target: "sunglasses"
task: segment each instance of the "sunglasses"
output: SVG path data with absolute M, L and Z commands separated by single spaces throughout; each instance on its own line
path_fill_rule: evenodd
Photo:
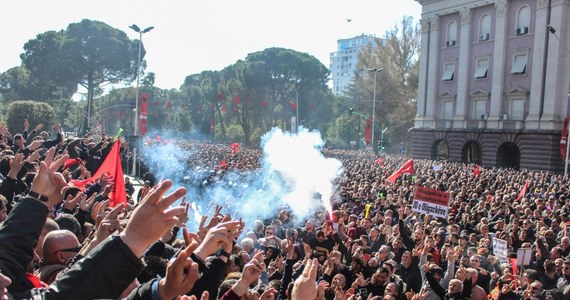
M 82 248 L 82 246 L 77 246 L 77 247 L 61 249 L 54 252 L 73 252 L 78 253 Z

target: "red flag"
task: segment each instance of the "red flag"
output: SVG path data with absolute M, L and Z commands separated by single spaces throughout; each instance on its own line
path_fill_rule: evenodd
M 75 158 L 69 158 L 71 159 L 67 159 L 64 164 L 64 169 L 68 169 L 75 166 L 76 165 L 81 163 L 82 161 L 81 159 Z
M 173 108 L 173 104 L 171 100 L 170 100 L 167 102 L 167 106 L 166 104 L 167 109 L 172 109 Z
M 235 97 L 234 96 L 233 100 L 232 100 L 235 105 L 241 104 L 240 103 L 240 99 L 239 95 Z
M 367 145 L 371 143 L 372 131 L 372 120 L 369 118 L 368 118 L 366 123 L 365 132 L 365 142 Z
M 488 195 L 487 198 L 487 203 L 491 203 L 493 201 L 494 197 L 493 195 Z
M 295 110 L 293 111 L 297 110 L 297 103 L 292 101 L 289 102 L 289 103 L 291 110 Z
M 526 194 L 527 192 L 528 185 L 528 181 L 526 181 L 524 185 L 517 198 L 517 201 L 521 200 Z
M 386 180 L 393 183 L 403 174 L 407 173 L 411 174 L 415 174 L 413 159 L 408 160 L 403 166 L 387 178 Z
M 219 170 L 226 169 L 227 169 L 227 163 L 225 159 L 221 161 L 218 168 Z
M 268 101 L 265 101 L 261 102 L 261 105 L 264 107 L 268 107 L 269 106 L 269 102 Z
M 224 95 L 222 94 L 224 93 L 221 93 L 217 94 L 216 98 L 219 100 L 223 100 Z
M 383 165 L 383 161 L 381 157 L 377 158 L 374 162 L 374 163 L 379 165 Z
M 94 182 L 103 176 L 106 176 L 108 184 L 114 185 L 108 196 L 110 200 L 110 206 L 112 207 L 121 203 L 125 203 L 127 202 L 123 171 L 121 166 L 120 151 L 121 140 L 117 139 L 108 155 L 94 175 L 90 178 L 82 181 L 73 182 L 74 186 L 81 188 L 89 184 Z
M 147 133 L 147 129 L 148 109 L 149 95 L 146 93 L 140 93 L 140 105 L 139 126 L 139 131 L 143 136 Z
M 517 258 L 509 258 L 509 261 L 511 265 L 512 269 L 512 275 L 517 275 L 518 271 L 517 262 Z M 518 281 L 514 280 L 513 281 L 515 284 L 515 290 L 517 285 L 516 282 Z
M 562 131 L 560 143 L 560 153 L 562 160 L 566 161 L 566 152 L 568 133 L 568 122 L 569 122 L 568 118 L 565 118 L 564 121 L 564 125 L 562 129 Z
M 480 176 L 481 172 L 480 171 L 480 167 L 481 166 L 477 165 L 473 172 L 473 173 L 476 177 Z
M 229 146 L 231 146 L 233 153 L 233 154 L 237 154 L 239 152 L 239 148 L 240 144 L 238 143 L 233 143 Z
M 224 105 L 221 106 L 221 111 L 224 112 L 228 111 L 227 110 L 227 107 Z

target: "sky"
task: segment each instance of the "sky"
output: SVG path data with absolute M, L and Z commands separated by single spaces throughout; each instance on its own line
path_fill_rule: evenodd
M 135 23 L 141 28 L 155 26 L 153 30 L 143 35 L 142 41 L 146 49 L 147 72 L 156 73 L 155 86 L 165 89 L 180 88 L 186 76 L 208 70 L 221 70 L 252 53 L 272 47 L 281 47 L 311 54 L 329 68 L 329 54 L 336 51 L 336 40 L 363 34 L 370 34 L 381 38 L 387 30 L 392 28 L 405 16 L 411 16 L 419 22 L 422 7 L 414 0 L 291 0 L 287 1 L 257 0 L 209 0 L 205 1 L 175 0 L 152 1 L 113 0 L 84 1 L 68 0 L 31 0 L 27 1 L 9 1 L 3 4 L 0 26 L 3 30 L 0 60 L 0 73 L 20 64 L 19 56 L 23 51 L 23 45 L 44 31 L 65 29 L 68 24 L 88 19 L 101 21 L 126 32 L 130 39 L 138 39 L 139 35 L 128 27 Z

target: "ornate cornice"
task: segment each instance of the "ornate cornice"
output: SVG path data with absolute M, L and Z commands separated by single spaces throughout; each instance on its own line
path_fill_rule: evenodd
M 570 4 L 570 0 L 552 0 L 551 2 L 551 6 L 557 6 L 565 4 Z
M 543 9 L 548 8 L 549 4 L 549 0 L 537 0 L 537 9 Z
M 433 16 L 429 18 L 429 21 L 431 25 L 431 30 L 433 31 L 437 31 L 439 28 L 440 18 L 437 16 Z
M 461 20 L 461 24 L 469 24 L 471 21 L 472 14 L 472 10 L 469 8 L 465 8 L 460 11 Z
M 430 20 L 428 19 L 421 19 L 420 22 L 422 32 L 428 32 L 429 30 L 429 26 Z
M 495 3 L 496 11 L 496 15 L 500 17 L 503 17 L 507 15 L 508 7 L 508 1 L 506 0 L 499 0 Z

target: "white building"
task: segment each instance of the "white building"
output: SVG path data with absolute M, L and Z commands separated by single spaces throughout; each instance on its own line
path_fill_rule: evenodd
M 372 51 L 372 49 L 377 48 L 376 38 L 371 35 L 363 35 L 365 34 L 351 38 L 337 40 L 337 51 L 330 54 L 330 68 L 332 79 L 334 95 L 342 96 L 349 86 L 353 84 L 357 62 L 358 62 L 358 54 L 367 51 Z

